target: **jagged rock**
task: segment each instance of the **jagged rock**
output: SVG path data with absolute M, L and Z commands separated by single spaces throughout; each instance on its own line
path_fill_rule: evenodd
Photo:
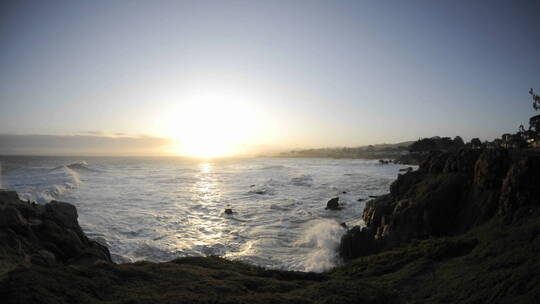
M 339 248 L 339 255 L 345 259 L 350 259 L 361 256 L 372 254 L 380 250 L 380 244 L 374 237 L 374 232 L 369 228 L 360 228 L 359 226 L 355 226 L 351 229 L 342 237 Z
M 507 149 L 488 149 L 481 154 L 475 164 L 474 171 L 474 184 L 482 190 L 489 189 L 499 189 L 508 170 L 510 162 L 510 158 Z
M 72 205 L 68 203 L 56 201 L 53 200 L 49 203 L 45 205 L 45 212 L 44 216 L 54 221 L 67 228 L 76 229 L 80 227 L 77 220 L 78 216 L 76 208 Z
M 500 197 L 499 206 L 499 214 L 506 215 L 510 217 L 513 216 L 519 218 L 530 209 L 531 205 L 540 205 L 540 156 L 534 157 L 527 157 L 511 167 L 503 181 Z
M 446 164 L 447 159 L 451 156 L 451 153 L 447 152 L 433 151 L 435 152 L 431 152 L 425 161 L 421 163 L 419 170 L 420 172 L 427 173 L 437 174 L 442 172 Z
M 340 210 L 341 208 L 340 204 L 339 203 L 339 197 L 337 197 L 330 199 L 327 203 L 327 205 L 325 209 L 330 210 Z
M 468 175 L 472 175 L 474 171 L 475 164 L 482 150 L 470 149 L 462 149 L 456 153 L 449 156 L 446 161 L 443 171 L 443 173 L 461 172 Z
M 409 191 L 413 185 L 417 183 L 424 178 L 424 174 L 418 170 L 414 172 L 409 172 L 405 174 L 399 175 L 396 180 L 391 184 L 390 189 L 391 194 L 394 198 L 399 199 L 405 195 Z
M 61 264 L 90 265 L 97 262 L 111 262 L 110 254 L 108 249 L 87 238 L 78 223 L 76 207 L 68 203 L 54 201 L 45 205 L 34 204 L 20 200 L 16 192 L 0 190 L 0 255 L 10 255 L 10 259 L 18 260 L 22 264 L 35 264 L 46 266 Z
M 471 150 L 464 149 L 456 152 L 444 152 L 432 153 L 421 165 L 419 170 L 400 175 L 390 188 L 390 194 L 382 196 L 367 203 L 362 215 L 367 227 L 365 232 L 353 228 L 347 232 L 341 241 L 347 243 L 342 251 L 343 257 L 348 258 L 374 253 L 363 248 L 371 245 L 375 242 L 380 250 L 392 248 L 416 239 L 454 235 L 461 233 L 490 219 L 498 212 L 515 218 L 530 212 L 532 204 L 540 204 L 540 156 L 527 156 L 517 153 L 511 159 L 508 151 L 503 149 Z

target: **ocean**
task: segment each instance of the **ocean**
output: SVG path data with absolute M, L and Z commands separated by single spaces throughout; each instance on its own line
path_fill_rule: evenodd
M 361 213 L 369 196 L 385 194 L 403 166 L 394 164 L 381 165 L 375 160 L 349 159 L 257 158 L 201 160 L 183 158 L 119 157 L 42 157 L 0 156 L 0 187 L 18 191 L 21 198 L 43 204 L 51 200 L 59 200 L 72 203 L 77 207 L 80 225 L 88 236 L 109 247 L 114 261 L 122 263 L 140 260 L 167 261 L 178 257 L 218 255 L 230 259 L 244 261 L 267 268 L 319 272 L 330 269 L 340 263 L 336 250 L 340 239 L 346 230 L 340 224 L 345 222 L 347 226 L 362 225 Z M 326 210 L 326 201 L 337 196 L 344 209 L 336 211 Z M 233 214 L 227 214 L 224 209 L 232 209 Z

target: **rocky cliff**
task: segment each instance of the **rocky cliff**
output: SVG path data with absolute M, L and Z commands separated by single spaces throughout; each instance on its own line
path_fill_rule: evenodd
M 540 203 L 540 155 L 521 151 L 510 152 L 505 149 L 497 149 L 477 150 L 465 149 L 458 152 L 448 153 L 433 153 L 422 163 L 417 171 L 400 175 L 390 188 L 390 193 L 367 203 L 362 216 L 367 227 L 354 227 L 341 239 L 340 254 L 346 259 L 352 259 L 397 247 L 408 243 L 413 240 L 421 240 L 430 238 L 459 235 L 497 216 L 504 217 L 506 221 L 513 222 L 527 214 L 535 211 Z

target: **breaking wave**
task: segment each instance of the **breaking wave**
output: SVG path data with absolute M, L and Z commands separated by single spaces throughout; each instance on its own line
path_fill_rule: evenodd
M 322 272 L 331 269 L 339 263 L 339 257 L 337 251 L 341 237 L 343 236 L 346 230 L 335 221 L 329 220 L 317 220 L 312 226 L 305 230 L 301 239 L 295 245 L 299 247 L 307 247 L 311 249 L 307 257 L 303 262 L 305 271 Z

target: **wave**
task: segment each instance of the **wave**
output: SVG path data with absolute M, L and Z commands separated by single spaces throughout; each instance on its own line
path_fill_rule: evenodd
M 99 172 L 99 170 L 93 169 L 89 167 L 87 162 L 83 160 L 81 161 L 79 161 L 66 165 L 59 166 L 52 169 L 51 170 L 51 171 L 60 170 L 66 167 L 72 170 L 74 170 L 82 172 L 86 171 L 87 172 Z
M 14 174 L 10 174 L 7 178 L 7 186 L 19 192 L 21 199 L 25 200 L 34 201 L 41 204 L 57 199 L 68 192 L 80 186 L 81 183 L 79 174 L 75 170 L 71 169 L 67 166 L 61 166 L 50 170 L 35 169 L 29 170 L 21 170 Z
M 273 165 L 271 166 L 266 166 L 261 168 L 261 170 L 266 170 L 281 169 L 285 169 L 289 167 L 282 165 Z
M 311 272 L 322 272 L 330 269 L 337 265 L 339 261 L 337 250 L 341 238 L 346 230 L 335 221 L 329 220 L 316 220 L 311 227 L 304 231 L 302 238 L 295 245 L 299 247 L 313 248 L 306 258 L 303 262 L 304 270 Z
M 265 185 L 256 187 L 253 187 L 250 191 L 249 189 L 248 194 L 267 195 L 275 195 L 276 193 L 275 189 L 269 186 Z
M 313 182 L 313 177 L 310 175 L 300 175 L 302 176 L 294 177 L 290 180 L 290 182 L 291 184 L 297 186 L 305 186 L 309 187 L 312 186 Z

